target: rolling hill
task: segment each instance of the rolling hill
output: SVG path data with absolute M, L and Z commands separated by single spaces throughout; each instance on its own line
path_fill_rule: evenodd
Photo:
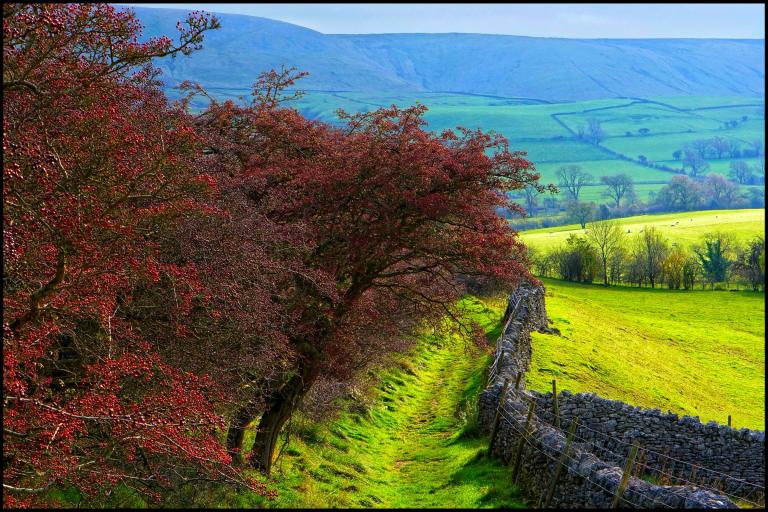
M 307 90 L 377 92 L 454 92 L 556 101 L 571 101 L 613 97 L 706 95 L 711 96 L 764 96 L 764 40 L 708 39 L 569 39 L 457 33 L 443 34 L 389 34 L 341 35 L 325 34 L 299 26 L 265 18 L 220 13 L 222 28 L 207 34 L 204 48 L 193 55 L 159 62 L 168 87 L 186 79 L 195 80 L 208 87 L 241 89 L 249 86 L 259 72 L 290 64 L 311 74 L 301 85 Z M 145 37 L 176 33 L 175 23 L 185 15 L 185 10 L 134 7 L 145 28 Z

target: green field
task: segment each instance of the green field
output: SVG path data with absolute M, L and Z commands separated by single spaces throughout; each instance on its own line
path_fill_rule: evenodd
M 600 194 L 606 188 L 598 183 L 602 176 L 626 173 L 635 180 L 639 199 L 646 201 L 672 178 L 674 173 L 640 164 L 640 154 L 650 161 L 676 169 L 681 169 L 681 162 L 673 159 L 673 153 L 690 141 L 718 136 L 730 139 L 746 149 L 754 139 L 764 139 L 764 99 L 755 97 L 616 98 L 575 102 L 553 103 L 531 98 L 512 98 L 454 93 L 435 93 L 383 94 L 352 92 L 328 92 L 310 91 L 307 95 L 291 104 L 309 118 L 338 123 L 336 111 L 340 108 L 350 112 L 365 112 L 395 104 L 402 107 L 420 103 L 430 108 L 425 116 L 429 129 L 439 131 L 460 126 L 498 132 L 508 138 L 512 149 L 525 151 L 541 176 L 541 183 L 557 183 L 556 173 L 560 166 L 568 164 L 578 165 L 595 177 L 595 186 L 583 199 L 600 203 L 608 202 Z M 599 118 L 608 137 L 598 146 L 575 139 L 575 133 L 589 118 Z M 728 176 L 731 158 L 709 160 L 710 171 Z M 248 90 L 211 88 L 212 92 L 223 98 L 234 98 L 248 94 Z M 736 127 L 724 127 L 725 121 L 739 121 Z M 757 158 L 740 158 L 755 167 Z M 640 135 L 639 130 L 645 128 L 649 130 L 647 135 Z
M 220 494 L 207 498 L 218 506 L 245 508 L 277 507 L 300 508 L 420 507 L 437 508 L 520 508 L 526 506 L 516 488 L 510 484 L 511 469 L 497 460 L 484 457 L 489 439 L 479 436 L 476 420 L 476 399 L 486 380 L 486 370 L 492 359 L 489 348 L 481 349 L 449 336 L 424 334 L 413 352 L 395 357 L 393 363 L 377 370 L 368 398 L 346 404 L 355 412 L 344 412 L 338 417 L 318 424 L 300 416 L 293 420 L 291 439 L 274 465 L 271 481 L 280 496 L 270 503 L 256 495 L 220 490 Z M 484 301 L 468 298 L 463 301 L 466 317 L 479 323 L 494 341 L 499 334 L 505 299 Z
M 515 98 L 449 93 L 419 93 L 396 95 L 348 92 L 311 92 L 295 104 L 306 116 L 334 122 L 338 107 L 351 112 L 366 111 L 394 104 L 402 107 L 420 103 L 430 108 L 425 116 L 429 129 L 439 131 L 460 126 L 498 132 L 508 138 L 512 149 L 525 151 L 541 176 L 541 183 L 557 183 L 556 171 L 564 164 L 578 165 L 595 177 L 594 185 L 585 187 L 581 200 L 609 203 L 603 195 L 605 188 L 600 182 L 600 177 L 622 173 L 630 175 L 635 180 L 637 197 L 647 203 L 671 178 L 674 173 L 640 164 L 640 154 L 652 162 L 676 169 L 681 169 L 681 162 L 673 159 L 673 153 L 690 141 L 718 136 L 730 139 L 746 149 L 754 139 L 764 139 L 764 99 L 747 97 L 657 98 L 622 98 L 560 103 L 551 103 L 529 98 Z M 598 146 L 575 139 L 575 132 L 591 117 L 599 119 L 608 137 Z M 709 161 L 710 171 L 728 176 L 731 158 Z M 754 167 L 757 162 L 757 158 L 739 158 Z M 738 120 L 737 126 L 725 128 L 724 122 Z M 647 135 L 640 135 L 639 129 L 649 129 Z
M 735 426 L 763 430 L 765 426 L 765 347 L 764 342 L 765 294 L 754 292 L 705 291 L 678 291 L 578 284 L 545 279 L 547 312 L 562 336 L 532 333 L 532 365 L 527 377 L 528 388 L 544 391 L 551 391 L 551 380 L 556 378 L 558 388 L 579 392 L 594 392 L 605 398 L 621 400 L 636 405 L 700 417 L 703 422 L 714 420 L 724 425 L 731 414 Z
M 670 242 L 677 243 L 684 247 L 701 241 L 705 234 L 720 231 L 732 235 L 736 241 L 744 241 L 763 234 L 765 225 L 765 209 L 745 209 L 741 210 L 715 210 L 636 216 L 617 219 L 630 232 L 628 236 L 633 236 L 646 226 L 654 226 L 664 234 Z M 529 247 L 539 250 L 549 250 L 563 244 L 570 234 L 582 236 L 586 233 L 578 224 L 560 226 L 524 231 L 520 233 L 521 238 Z

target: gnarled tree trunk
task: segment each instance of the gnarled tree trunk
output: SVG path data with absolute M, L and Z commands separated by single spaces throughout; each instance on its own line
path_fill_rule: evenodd
M 270 395 L 267 399 L 266 405 L 258 426 L 256 437 L 250 457 L 250 462 L 252 466 L 259 469 L 266 475 L 270 474 L 273 455 L 280 431 L 298 405 L 300 400 L 307 392 L 319 374 L 319 362 L 314 359 L 305 359 L 301 364 L 298 372 L 291 377 L 285 384 Z

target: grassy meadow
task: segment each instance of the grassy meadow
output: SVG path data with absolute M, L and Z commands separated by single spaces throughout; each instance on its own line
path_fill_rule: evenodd
M 532 362 L 527 378 L 528 388 L 544 391 L 551 390 L 551 379 L 557 379 L 558 389 L 568 389 L 574 392 L 594 392 L 606 398 L 621 400 L 636 405 L 700 417 L 703 422 L 713 420 L 724 425 L 731 414 L 734 426 L 765 430 L 765 306 L 763 293 L 718 291 L 680 291 L 578 284 L 545 279 L 547 312 L 562 336 L 532 333 Z
M 684 247 L 700 242 L 707 233 L 719 231 L 731 234 L 737 242 L 750 239 L 757 235 L 763 234 L 765 225 L 765 209 L 743 209 L 741 210 L 714 210 L 635 216 L 618 219 L 622 226 L 629 232 L 628 236 L 635 236 L 646 226 L 657 227 L 672 243 L 677 243 Z M 582 236 L 586 233 L 578 224 L 560 226 L 524 231 L 520 233 L 521 238 L 531 249 L 548 251 L 564 243 L 571 234 Z

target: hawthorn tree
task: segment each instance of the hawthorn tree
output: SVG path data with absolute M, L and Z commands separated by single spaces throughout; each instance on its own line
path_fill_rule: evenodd
M 232 412 L 227 446 L 233 454 L 242 453 L 243 428 L 259 416 L 257 433 L 249 462 L 269 474 L 278 435 L 305 395 L 319 379 L 329 376 L 345 377 L 364 367 L 372 357 L 402 345 L 403 333 L 412 333 L 422 321 L 456 314 L 454 303 L 467 279 L 494 279 L 510 285 L 526 275 L 526 252 L 515 233 L 496 211 L 501 207 L 522 213 L 520 206 L 507 199 L 507 192 L 538 184 L 532 165 L 518 152 L 511 152 L 504 137 L 464 129 L 433 134 L 424 129 L 424 107 L 386 108 L 363 114 L 339 114 L 346 125 L 337 127 L 304 119 L 298 112 L 266 98 L 279 98 L 279 91 L 293 84 L 298 75 L 287 70 L 262 75 L 254 88 L 255 98 L 248 106 L 214 102 L 197 120 L 201 131 L 207 134 L 209 168 L 222 176 L 222 196 L 238 206 L 230 209 L 231 229 L 245 231 L 262 250 L 257 261 L 237 262 L 242 281 L 272 279 L 263 307 L 275 311 L 279 333 L 267 342 L 260 338 L 248 337 L 254 348 L 279 342 L 283 365 L 267 375 L 244 377 L 238 392 L 238 409 Z M 267 242 L 266 231 L 282 233 L 279 243 Z M 217 246 L 208 244 L 200 254 L 216 253 Z M 199 88 L 189 83 L 185 87 L 201 93 Z M 204 256 L 212 262 L 221 256 Z
M 164 287 L 169 295 L 167 330 L 180 339 L 185 335 L 185 319 L 202 291 L 193 264 L 164 259 L 159 249 L 161 235 L 180 218 L 216 213 L 207 202 L 215 183 L 196 169 L 197 139 L 187 114 L 169 106 L 158 85 L 151 59 L 189 53 L 200 46 L 204 32 L 217 26 L 216 18 L 192 12 L 181 25 L 178 44 L 165 37 L 139 42 L 140 26 L 132 12 L 120 12 L 105 4 L 3 4 L 3 286 L 3 504 L 10 507 L 45 503 L 48 488 L 74 485 L 84 496 L 106 495 L 120 483 L 153 497 L 175 482 L 199 478 L 232 480 L 262 491 L 262 487 L 243 478 L 216 437 L 225 424 L 216 406 L 223 396 L 212 380 L 171 364 L 158 354 L 159 340 L 144 336 L 143 325 L 130 315 L 142 290 Z

